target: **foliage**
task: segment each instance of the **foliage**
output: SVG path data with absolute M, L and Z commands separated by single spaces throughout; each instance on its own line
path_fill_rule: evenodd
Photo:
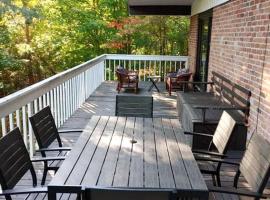
M 45 78 L 83 62 L 104 53 L 145 54 L 187 55 L 187 39 L 189 23 L 189 19 L 184 17 L 146 16 L 148 17 L 135 17 L 128 16 L 127 0 L 28 0 L 0 0 L 0 97 L 32 84 Z

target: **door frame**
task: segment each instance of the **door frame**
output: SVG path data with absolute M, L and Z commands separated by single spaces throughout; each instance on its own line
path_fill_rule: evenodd
M 211 42 L 212 23 L 212 16 L 213 12 L 214 11 L 210 10 L 203 13 L 199 14 L 198 19 L 198 31 L 197 46 L 196 65 L 195 78 L 194 76 L 195 81 L 199 81 L 200 76 L 201 58 L 201 54 L 202 38 L 202 34 L 203 24 L 205 21 L 208 22 L 208 39 L 207 37 L 208 42 L 207 46 L 207 50 L 206 54 L 207 54 L 205 63 L 206 69 L 205 68 L 206 81 L 208 80 L 208 76 L 209 58 Z

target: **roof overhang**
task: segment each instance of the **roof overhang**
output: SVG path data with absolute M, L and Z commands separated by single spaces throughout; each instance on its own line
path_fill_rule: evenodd
M 128 2 L 129 10 L 129 14 L 132 15 L 191 15 L 191 7 L 194 0 L 129 0 Z

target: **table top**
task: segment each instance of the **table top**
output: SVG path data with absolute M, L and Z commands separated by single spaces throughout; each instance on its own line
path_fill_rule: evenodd
M 157 79 L 162 77 L 157 75 L 155 76 L 149 76 L 146 78 L 153 79 Z
M 93 116 L 69 154 L 48 186 L 82 185 L 88 187 L 102 186 L 107 187 L 158 188 L 167 188 L 188 191 L 193 191 L 208 192 L 207 187 L 197 165 L 190 148 L 187 144 L 187 139 L 180 128 L 179 119 L 121 117 L 111 116 Z

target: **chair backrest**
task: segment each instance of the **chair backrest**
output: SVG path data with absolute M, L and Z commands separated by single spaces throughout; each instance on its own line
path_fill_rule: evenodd
M 236 122 L 232 117 L 231 115 L 230 115 L 225 111 L 224 110 L 220 119 L 214 134 L 212 143 L 214 144 L 217 149 L 219 153 L 225 154 L 227 151 L 230 140 L 234 129 L 236 124 Z
M 152 118 L 153 116 L 153 97 L 151 96 L 134 96 L 120 95 L 116 95 L 116 100 L 115 115 L 117 116 L 121 116 L 140 117 L 145 117 Z
M 117 78 L 120 83 L 124 83 L 127 79 L 128 81 L 128 70 L 121 68 L 119 69 L 117 69 L 116 72 Z
M 270 143 L 262 136 L 258 134 L 254 134 L 252 137 L 248 146 L 241 161 L 239 169 L 241 173 L 245 178 L 254 191 L 259 192 L 257 193 L 262 193 L 268 181 L 270 174 Z
M 26 148 L 20 131 L 19 128 L 15 128 L 15 129 L 11 131 L 6 135 L 0 139 L 0 182 L 3 190 L 10 189 L 12 189 L 25 174 L 28 170 L 30 170 L 32 175 L 33 181 L 33 185 L 36 185 L 36 175 L 31 161 L 28 152 Z
M 183 74 L 177 75 L 177 81 L 189 81 L 190 77 L 191 77 L 192 73 L 185 73 Z
M 114 199 L 121 200 L 147 200 L 151 199 L 160 200 L 168 200 L 173 199 L 172 191 L 167 189 L 144 189 L 134 188 L 136 189 L 128 188 L 89 188 L 85 190 L 85 199 L 83 200 L 101 200 L 99 199 L 108 200 Z
M 40 149 L 41 148 L 47 148 L 56 138 L 60 147 L 63 145 L 62 144 L 56 125 L 49 106 L 47 106 L 35 114 L 30 117 L 29 118 L 34 133 L 38 143 Z

